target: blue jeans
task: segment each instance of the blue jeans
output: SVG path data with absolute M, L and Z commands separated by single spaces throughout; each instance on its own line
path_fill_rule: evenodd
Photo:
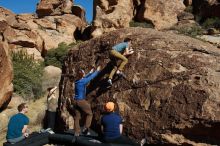
M 17 137 L 19 138 L 7 139 L 8 142 L 13 144 L 18 142 L 26 138 L 22 135 L 23 136 Z

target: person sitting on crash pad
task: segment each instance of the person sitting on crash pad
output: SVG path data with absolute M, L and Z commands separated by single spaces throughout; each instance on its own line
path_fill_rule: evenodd
M 102 116 L 101 121 L 103 137 L 104 142 L 109 143 L 125 144 L 134 145 L 138 145 L 138 144 L 133 142 L 133 141 L 126 137 L 122 135 L 123 128 L 122 119 L 120 115 L 115 112 L 114 113 L 115 105 L 113 102 L 107 102 L 105 105 L 106 114 Z
M 127 56 L 128 56 L 134 53 L 133 49 L 129 46 L 131 46 L 131 40 L 130 38 L 126 38 L 125 37 L 124 42 L 117 44 L 115 46 L 114 45 L 110 51 L 110 59 L 113 61 L 114 65 L 114 66 L 111 72 L 110 72 L 108 81 L 109 85 L 112 85 L 112 80 L 115 73 L 120 76 L 125 76 L 122 71 L 123 71 L 124 67 L 128 62 Z M 122 61 L 119 66 L 117 65 L 117 61 L 120 60 Z
M 18 142 L 28 137 L 29 135 L 28 125 L 29 123 L 29 118 L 25 115 L 28 111 L 28 105 L 27 107 L 26 103 L 21 103 L 17 108 L 19 113 L 16 114 L 11 117 L 8 124 L 8 128 L 6 137 L 7 141 L 8 142 L 13 144 Z

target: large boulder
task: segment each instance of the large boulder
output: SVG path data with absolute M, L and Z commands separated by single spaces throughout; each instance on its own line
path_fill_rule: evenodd
M 74 5 L 72 8 L 72 13 L 80 18 L 82 19 L 80 20 L 84 20 L 82 21 L 86 22 L 85 13 L 86 13 L 84 8 L 78 5 Z
M 191 6 L 192 5 L 192 1 L 194 0 L 183 0 L 183 1 L 186 7 L 187 6 Z
M 113 0 L 115 1 L 107 0 L 94 0 L 94 7 L 93 5 L 94 10 L 93 31 L 91 35 L 93 36 L 91 37 L 96 37 L 101 35 L 106 32 L 109 32 L 116 29 L 127 27 L 129 27 L 129 22 L 132 20 L 133 16 L 133 1 L 131 0 Z
M 157 29 L 164 29 L 169 28 L 174 25 L 178 22 L 177 15 L 185 9 L 185 7 L 183 3 L 183 1 L 177 0 L 165 0 L 167 1 L 161 0 L 149 0 L 145 1 L 141 1 L 140 9 L 138 10 L 137 15 L 137 20 L 142 21 L 148 21 L 152 23 L 155 27 Z
M 13 77 L 12 68 L 12 64 L 10 60 L 10 57 L 8 51 L 8 47 L 6 43 L 1 41 L 0 42 L 0 75 L 1 73 L 0 78 L 0 109 L 4 109 L 10 101 L 13 90 L 13 86 L 12 81 Z
M 0 31 L 1 33 L 5 31 L 5 30 L 8 26 L 8 24 L 5 18 L 5 17 L 0 16 L 0 27 L 1 25 Z
M 78 17 L 74 15 L 69 14 L 65 14 L 61 16 L 47 16 L 43 18 L 34 20 L 38 25 L 39 27 L 38 29 L 34 29 L 40 37 L 41 38 L 43 39 L 43 50 L 42 52 L 46 51 L 50 49 L 58 47 L 58 44 L 64 42 L 67 44 L 69 44 L 77 40 L 76 39 L 75 33 L 81 30 L 85 27 L 86 23 Z
M 72 9 L 73 3 L 71 0 L 53 0 L 47 1 L 49 0 L 40 0 L 40 2 L 38 3 L 36 12 L 39 18 L 40 17 L 55 15 L 61 15 L 65 13 L 70 14 L 72 13 Z
M 15 16 L 15 14 L 9 10 L 5 8 L 1 7 L 0 8 L 0 13 L 1 11 L 0 15 L 3 15 L 7 17 L 14 16 Z
M 92 37 L 96 37 L 101 35 L 104 33 L 109 32 L 116 29 L 129 27 L 129 24 L 133 18 L 136 21 L 144 22 L 148 22 L 152 24 L 158 30 L 170 28 L 178 22 L 178 18 L 177 17 L 179 13 L 184 11 L 185 7 L 183 1 L 177 0 L 166 0 L 168 1 L 160 0 L 149 0 L 145 1 L 135 0 L 131 1 L 131 0 L 126 1 L 124 0 L 94 0 L 94 7 L 93 5 L 94 12 L 93 23 L 91 35 Z
M 43 74 L 43 78 L 42 87 L 44 92 L 47 91 L 47 88 L 55 86 L 58 86 L 59 84 L 59 83 L 61 76 L 61 72 L 62 72 L 60 68 L 53 66 L 48 66 L 44 68 Z
M 11 25 L 17 22 L 16 17 L 15 19 L 16 14 L 15 14 L 9 10 L 5 8 L 1 7 L 0 8 L 0 17 L 4 17 L 8 24 Z M 2 25 L 1 26 L 2 28 Z
M 17 51 L 21 49 L 27 50 L 28 54 L 34 54 L 35 60 L 43 60 L 42 56 L 44 56 L 47 50 L 58 47 L 58 44 L 63 42 L 69 44 L 76 41 L 83 32 L 83 31 L 86 26 L 85 13 L 82 8 L 78 7 L 72 7 L 72 1 L 58 1 L 60 0 L 46 1 L 42 0 L 42 3 L 48 3 L 53 5 L 59 5 L 56 10 L 61 12 L 60 15 L 52 16 L 46 16 L 46 14 L 43 18 L 39 18 L 33 14 L 21 14 L 17 15 L 6 9 L 0 7 L 0 23 L 1 27 L 0 29 L 0 33 L 3 34 L 0 39 L 3 39 L 8 43 L 9 49 L 13 51 Z M 69 9 L 71 14 L 66 14 Z M 72 10 L 73 10 L 75 14 L 72 14 Z M 55 13 L 52 14 L 55 15 Z
M 194 13 L 201 16 L 202 17 L 206 17 L 204 18 L 211 17 L 219 17 L 220 19 L 220 5 L 219 0 L 193 0 L 192 5 L 193 5 L 193 9 Z
M 220 67 L 219 63 L 220 57 L 220 50 L 210 44 L 185 36 L 175 34 L 171 32 L 162 32 L 151 29 L 135 28 L 129 28 L 116 30 L 96 38 L 74 47 L 69 53 L 64 63 L 60 85 L 60 101 L 59 105 L 61 122 L 63 127 L 71 126 L 68 120 L 71 114 L 74 115 L 70 108 L 70 100 L 74 94 L 74 84 L 77 68 L 84 68 L 87 73 L 93 65 L 101 65 L 103 69 L 99 76 L 91 82 L 87 89 L 87 100 L 91 102 L 94 115 L 92 127 L 97 130 L 100 128 L 100 119 L 103 112 L 103 106 L 106 101 L 114 101 L 117 105 L 119 112 L 125 121 L 124 124 L 124 133 L 137 140 L 147 137 L 148 143 L 171 143 L 166 139 L 170 136 L 177 134 L 181 135 L 191 142 L 202 142 L 220 144 L 220 138 L 219 133 L 220 127 L 220 90 Z M 122 41 L 126 37 L 132 38 L 132 47 L 136 53 L 129 57 L 129 61 L 125 68 L 126 79 L 114 77 L 112 88 L 107 88 L 106 84 L 108 75 L 111 70 L 112 66 L 108 56 L 108 52 L 114 44 Z
M 0 27 L 0 32 L 3 33 L 8 26 L 9 25 L 14 23 L 17 22 L 15 18 L 15 14 L 13 13 L 9 10 L 2 7 L 0 7 L 0 23 L 1 29 Z

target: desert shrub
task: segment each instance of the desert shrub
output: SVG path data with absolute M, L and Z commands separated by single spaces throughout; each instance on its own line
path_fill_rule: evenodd
M 193 13 L 193 6 L 187 6 L 184 11 L 186 12 Z
M 143 22 L 139 22 L 132 20 L 129 24 L 130 27 L 138 27 L 149 28 L 153 28 L 154 27 L 152 23 Z
M 201 24 L 201 22 L 203 19 L 203 17 L 199 15 L 194 15 L 195 19 L 195 21 L 199 24 Z
M 34 57 L 27 54 L 27 52 L 21 50 L 21 51 L 16 52 L 12 52 L 12 58 L 14 73 L 14 77 L 13 81 L 14 87 L 14 91 L 18 94 L 22 96 L 26 99 L 33 98 L 37 98 L 41 96 L 42 94 L 41 78 L 43 73 L 43 67 L 44 67 L 42 62 L 38 62 L 34 60 Z
M 71 48 L 76 45 L 80 43 L 81 43 L 81 41 L 77 41 L 77 42 L 72 43 L 68 45 L 65 43 L 60 43 L 57 48 L 52 49 L 48 50 L 48 51 L 45 57 L 45 66 L 49 66 L 50 65 L 55 66 L 61 68 L 62 66 L 63 61 L 70 48 Z
M 203 27 L 207 29 L 210 28 L 220 28 L 220 18 L 216 17 L 212 18 L 207 18 L 202 24 Z
M 193 37 L 196 37 L 197 35 L 201 35 L 203 31 L 201 27 L 199 26 L 195 26 L 197 25 L 189 27 L 184 27 L 184 26 L 177 29 L 177 30 L 179 33 Z

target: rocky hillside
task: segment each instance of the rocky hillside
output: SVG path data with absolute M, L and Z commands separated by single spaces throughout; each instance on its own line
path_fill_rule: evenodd
M 55 0 L 50 2 L 43 0 L 41 0 L 38 5 L 36 11 L 38 15 L 30 14 L 21 14 L 17 15 L 6 9 L 0 8 L 1 13 L 0 16 L 0 20 L 3 25 L 1 37 L 3 41 L 8 42 L 10 50 L 17 50 L 21 49 L 26 50 L 30 54 L 34 54 L 36 59 L 42 59 L 42 57 L 48 49 L 55 48 L 57 47 L 59 43 L 64 42 L 68 44 L 73 42 L 77 39 L 76 36 L 80 34 L 86 26 L 86 22 L 84 16 L 84 9 L 77 6 L 73 6 L 72 1 L 63 1 Z
M 10 52 L 14 51 L 25 50 L 28 54 L 33 55 L 35 60 L 44 60 L 45 55 L 49 49 L 57 47 L 59 43 L 64 42 L 68 44 L 82 38 L 88 39 L 93 38 L 71 49 L 63 65 L 62 73 L 60 84 L 59 117 L 60 115 L 59 125 L 62 130 L 66 128 L 73 128 L 73 114 L 70 101 L 74 93 L 75 70 L 79 67 L 83 68 L 88 72 L 92 66 L 102 65 L 103 69 L 101 73 L 88 87 L 88 99 L 92 104 L 94 115 L 93 128 L 99 131 L 100 127 L 100 118 L 103 112 L 103 106 L 106 101 L 113 101 L 117 103 L 117 109 L 123 117 L 125 121 L 125 126 L 124 134 L 138 141 L 143 138 L 147 138 L 148 143 L 154 144 L 183 145 L 209 145 L 213 144 L 220 145 L 220 137 L 218 133 L 220 125 L 220 113 L 219 109 L 220 101 L 220 93 L 219 89 L 220 85 L 220 50 L 208 43 L 182 35 L 178 35 L 176 30 L 179 29 L 184 34 L 192 34 L 191 36 L 196 37 L 201 29 L 200 23 L 204 22 L 208 18 L 218 17 L 207 22 L 207 25 L 214 21 L 220 20 L 219 9 L 220 5 L 219 0 L 98 0 L 94 0 L 94 14 L 92 24 L 88 27 L 85 18 L 85 11 L 82 7 L 74 5 L 73 0 L 40 0 L 36 8 L 36 14 L 16 14 L 0 6 L 0 110 L 6 107 L 11 97 L 13 90 L 12 80 L 13 78 L 13 72 L 10 57 Z M 112 88 L 107 88 L 106 81 L 112 66 L 108 56 L 108 52 L 113 45 L 123 40 L 126 36 L 131 38 L 135 54 L 130 57 L 125 69 L 126 79 L 114 78 Z M 218 30 L 216 34 L 213 29 L 209 30 L 215 35 L 210 41 L 210 36 L 201 36 L 201 38 L 205 37 L 207 41 L 214 42 L 216 46 L 220 44 L 218 33 L 220 29 L 220 22 L 217 22 Z M 132 22 L 146 23 L 151 25 L 154 29 L 133 28 L 129 28 Z M 50 78 L 54 80 L 54 76 L 47 76 L 46 79 Z M 45 88 L 50 85 L 45 80 Z M 173 28 L 172 32 L 168 30 Z
M 9 102 L 11 94 L 13 89 L 12 83 L 12 67 L 9 55 L 9 53 L 13 51 L 15 52 L 21 50 L 27 51 L 27 54 L 33 55 L 35 60 L 43 60 L 43 57 L 48 50 L 57 47 L 59 43 L 64 42 L 68 44 L 72 43 L 76 41 L 77 37 L 81 35 L 86 25 L 85 12 L 83 8 L 79 6 L 74 6 L 72 1 L 63 1 L 57 0 L 49 1 L 41 0 L 37 6 L 36 13 L 38 14 L 21 14 L 17 15 L 10 11 L 4 8 L 0 7 L 0 55 L 0 66 L 1 70 L 0 83 L 1 81 L 0 90 L 0 108 L 4 105 L 2 104 Z
M 94 14 L 93 29 L 92 36 L 95 37 L 107 32 L 120 28 L 127 27 L 129 27 L 129 23 L 134 19 L 136 20 L 134 21 L 145 21 L 151 23 L 155 28 L 160 30 L 169 28 L 177 23 L 178 21 L 177 15 L 185 9 L 185 4 L 184 6 L 183 1 L 177 0 L 165 0 L 167 1 L 159 0 L 149 0 L 145 1 L 135 0 L 118 0 L 114 1 L 110 0 L 94 0 Z
M 211 144 L 220 144 L 219 137 L 220 116 L 219 112 L 220 94 L 219 90 L 220 84 L 220 68 L 219 64 L 220 58 L 220 50 L 213 46 L 198 40 L 168 32 L 162 32 L 151 29 L 132 28 L 116 30 L 86 42 L 74 48 L 70 51 L 64 64 L 63 73 L 60 84 L 60 101 L 61 117 L 66 127 L 72 126 L 69 123 L 69 118 L 72 113 L 69 109 L 69 100 L 74 95 L 74 91 L 75 69 L 79 67 L 85 68 L 87 73 L 93 65 L 102 65 L 103 69 L 101 73 L 88 87 L 88 99 L 91 101 L 94 114 L 93 128 L 99 129 L 99 122 L 103 110 L 103 106 L 106 101 L 113 101 L 117 103 L 119 111 L 125 121 L 125 134 L 137 140 L 147 137 L 149 143 L 176 143 L 180 144 L 192 142 L 203 142 Z M 108 89 L 106 85 L 108 75 L 112 67 L 108 55 L 108 50 L 116 43 L 122 41 L 126 36 L 132 39 L 132 47 L 135 51 L 134 55 L 130 56 L 129 61 L 125 69 L 126 79 L 114 79 L 112 88 Z M 179 141 L 173 138 L 175 134 L 185 137 L 186 141 Z
M 120 0 L 94 0 L 94 7 L 93 5 L 94 13 L 94 18 L 91 32 L 91 36 L 94 37 L 99 36 L 107 32 L 121 28 L 129 27 L 129 24 L 133 22 L 133 21 L 138 22 L 151 24 L 155 29 L 160 30 L 169 29 L 180 22 L 182 18 L 183 20 L 190 17 L 194 19 L 194 15 L 184 12 L 186 9 L 195 15 L 197 20 L 203 21 L 208 18 L 220 17 L 219 9 L 220 5 L 218 0 L 165 0 L 167 1 L 161 0 L 147 0 L 143 1 L 139 0 L 126 0 L 128 1 Z M 189 23 L 191 24 L 195 22 L 191 21 L 184 21 L 184 24 Z

